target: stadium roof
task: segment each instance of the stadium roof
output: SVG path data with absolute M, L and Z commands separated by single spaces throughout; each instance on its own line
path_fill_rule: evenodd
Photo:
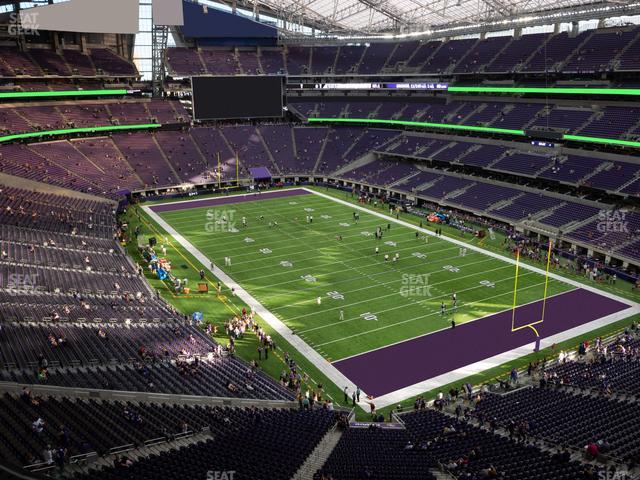
M 599 19 L 617 16 L 640 14 L 640 0 L 189 0 L 211 5 L 216 3 L 237 6 L 249 11 L 259 11 L 288 22 L 313 27 L 327 34 L 341 34 L 365 37 L 378 34 L 397 34 L 419 32 L 427 34 L 440 33 L 444 36 L 469 33 L 473 31 L 503 30 L 519 26 L 549 24 L 574 20 Z M 11 11 L 17 3 L 23 8 L 49 3 L 51 0 L 35 0 L 28 1 L 0 0 L 0 11 Z M 69 0 L 52 0 L 55 4 Z
M 286 16 L 295 21 L 302 17 L 309 21 L 326 26 L 328 30 L 370 34 L 378 32 L 396 33 L 446 29 L 457 26 L 469 26 L 492 22 L 497 22 L 525 17 L 534 17 L 560 14 L 564 17 L 570 15 L 575 10 L 584 10 L 637 7 L 640 3 L 632 0 L 258 0 L 259 3 L 275 12 L 286 12 Z M 603 18 L 601 12 L 592 18 Z

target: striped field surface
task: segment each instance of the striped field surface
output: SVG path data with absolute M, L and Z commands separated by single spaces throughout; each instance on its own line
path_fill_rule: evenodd
M 453 320 L 459 325 L 511 308 L 514 300 L 515 266 L 470 249 L 463 256 L 460 247 L 442 238 L 424 236 L 414 230 L 361 211 L 356 222 L 353 208 L 316 195 L 308 194 L 278 198 L 251 197 L 246 201 L 201 207 L 168 209 L 157 213 L 214 263 L 329 361 L 336 361 L 402 341 L 448 328 Z M 516 303 L 521 306 L 542 299 L 545 291 L 545 277 L 537 273 L 520 269 Z M 550 277 L 546 295 L 551 296 L 572 290 L 572 286 Z M 514 318 L 518 326 L 540 320 L 537 313 L 531 318 Z M 374 234 L 380 227 L 384 235 L 378 240 Z M 453 305 L 452 292 L 457 294 L 457 307 Z M 225 265 L 225 257 L 230 257 L 231 265 Z

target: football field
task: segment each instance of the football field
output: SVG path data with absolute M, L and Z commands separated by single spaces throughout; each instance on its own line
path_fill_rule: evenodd
M 242 196 L 180 202 L 150 208 L 214 265 L 213 274 L 222 272 L 240 286 L 317 353 L 352 379 L 367 365 L 352 368 L 351 359 L 367 359 L 366 353 L 379 351 L 408 341 L 454 330 L 462 334 L 471 322 L 497 340 L 512 333 L 510 328 L 540 322 L 545 306 L 552 315 L 555 300 L 567 295 L 576 294 L 579 288 L 559 278 L 549 278 L 546 287 L 547 302 L 543 302 L 546 279 L 544 273 L 521 268 L 518 273 L 517 294 L 514 299 L 515 266 L 513 262 L 432 234 L 437 225 L 425 225 L 425 232 L 398 221 L 387 212 L 374 213 L 301 189 Z M 415 382 L 413 377 L 378 389 L 371 378 L 361 375 L 358 380 L 378 396 Z M 500 316 L 504 321 L 497 326 L 488 320 Z M 511 345 L 498 345 L 498 351 L 508 350 Z M 415 381 L 431 374 L 421 372 Z M 512 309 L 514 302 L 523 308 Z

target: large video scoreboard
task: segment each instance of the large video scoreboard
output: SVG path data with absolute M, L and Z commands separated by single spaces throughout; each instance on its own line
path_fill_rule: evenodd
M 192 86 L 193 116 L 195 120 L 238 119 L 271 118 L 283 116 L 283 103 L 284 77 L 280 76 L 195 76 L 191 78 Z

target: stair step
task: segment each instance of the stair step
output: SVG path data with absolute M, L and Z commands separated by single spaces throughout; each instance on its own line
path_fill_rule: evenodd
M 335 426 L 330 430 L 329 430 L 293 476 L 291 480 L 313 480 L 314 474 L 323 466 L 342 436 L 343 431 Z

